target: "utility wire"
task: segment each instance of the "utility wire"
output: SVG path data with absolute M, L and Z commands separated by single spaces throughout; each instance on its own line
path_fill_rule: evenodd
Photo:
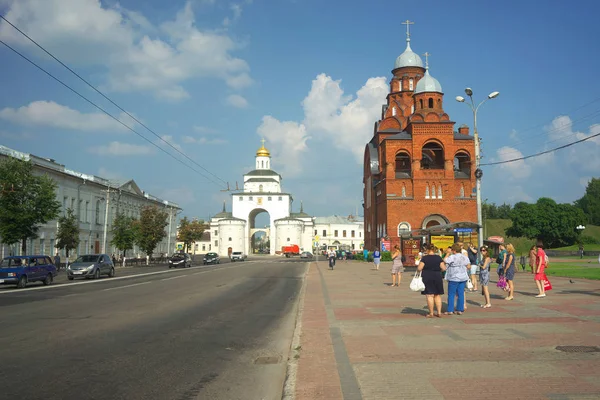
M 155 143 L 120 120 L 98 105 L 93 102 L 65 83 L 40 66 L 20 52 L 1 40 L 0 43 L 2 44 L 27 61 L 53 79 L 96 108 L 114 120 L 146 141 L 160 150 L 185 166 L 191 169 L 211 182 L 219 186 L 224 187 L 222 185 L 186 163 Z
M 503 164 L 510 163 L 536 157 L 546 154 L 554 152 L 558 150 L 563 149 L 599 136 L 600 136 L 600 132 L 596 134 L 592 135 L 574 142 L 569 143 L 565 145 L 549 150 L 526 156 L 513 159 L 496 162 L 484 163 L 480 164 L 480 166 L 485 166 L 498 165 Z
M 163 142 L 197 166 L 220 181 L 226 183 L 225 181 L 201 165 L 174 146 L 130 113 L 117 104 L 76 72 L 51 53 L 20 29 L 8 20 L 0 13 L 0 19 L 2 19 L 39 48 L 49 56 L 73 74 L 88 86 L 120 110 L 131 118 L 140 125 L 146 129 Z

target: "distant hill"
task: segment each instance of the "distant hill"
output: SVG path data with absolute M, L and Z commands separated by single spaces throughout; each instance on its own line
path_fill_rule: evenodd
M 505 240 L 505 243 L 512 243 L 515 247 L 516 251 L 518 255 L 527 255 L 529 250 L 534 243 L 535 245 L 535 240 L 531 240 L 523 237 L 507 237 L 505 233 L 505 229 L 511 226 L 512 222 L 508 219 L 489 219 L 485 221 L 484 228 L 484 238 L 491 236 L 503 236 Z M 594 237 L 600 241 L 600 226 L 586 225 L 586 228 L 583 233 L 585 235 Z M 561 250 L 577 250 L 579 246 L 575 245 L 570 247 L 561 248 Z M 600 247 L 600 245 L 589 245 L 585 247 L 590 250 L 594 250 Z

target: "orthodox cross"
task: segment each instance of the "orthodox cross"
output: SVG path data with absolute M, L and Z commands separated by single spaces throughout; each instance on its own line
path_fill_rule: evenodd
M 432 55 L 431 54 L 427 52 L 426 52 L 422 55 L 425 56 L 426 60 L 426 68 L 428 68 L 428 57 Z
M 262 145 L 262 147 L 264 147 L 265 139 L 263 138 L 261 139 Z
M 414 22 L 412 22 L 407 19 L 406 21 L 401 23 L 402 24 L 406 25 L 407 29 L 407 37 L 409 40 L 410 36 L 410 25 L 414 24 Z

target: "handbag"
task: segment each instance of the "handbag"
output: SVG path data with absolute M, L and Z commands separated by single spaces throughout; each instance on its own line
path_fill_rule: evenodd
M 411 290 L 416 292 L 425 290 L 425 286 L 422 279 L 421 273 L 419 270 L 414 276 L 409 286 Z
M 472 290 L 474 286 L 471 280 L 472 279 L 468 279 L 467 284 L 467 289 Z
M 545 273 L 543 276 L 542 282 L 544 289 L 544 291 L 547 291 L 552 290 L 552 286 Z
M 508 286 L 507 285 L 506 279 L 504 275 L 501 275 L 498 280 L 497 285 L 498 288 L 504 289 Z

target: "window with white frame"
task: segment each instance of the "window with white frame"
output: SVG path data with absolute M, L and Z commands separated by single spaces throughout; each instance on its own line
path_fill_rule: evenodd
M 415 79 L 411 78 L 409 80 L 409 90 L 412 90 L 410 91 L 414 90 L 414 80 Z
M 400 236 L 408 234 L 410 232 L 411 228 L 410 224 L 406 222 L 401 222 L 398 226 L 398 234 L 399 238 Z
M 438 199 L 442 199 L 442 187 L 440 183 L 438 186 Z
M 425 198 L 428 199 L 430 198 L 429 185 L 426 186 Z

